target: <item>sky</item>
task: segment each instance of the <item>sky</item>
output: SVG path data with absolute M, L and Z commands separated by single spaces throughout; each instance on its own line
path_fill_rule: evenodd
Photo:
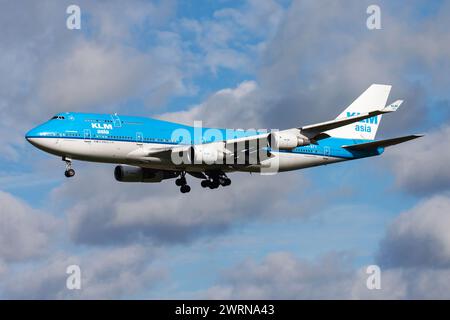
M 450 299 L 450 94 L 450 1 L 320 0 L 168 1 L 27 1 L 1 1 L 0 18 L 0 204 L 0 299 L 351 299 Z M 388 149 L 382 156 L 269 176 L 233 173 L 231 187 L 205 191 L 193 180 L 191 193 L 182 195 L 171 180 L 157 184 L 127 184 L 114 181 L 112 164 L 74 162 L 76 177 L 65 179 L 62 159 L 43 153 L 26 142 L 23 134 L 60 111 L 93 112 L 146 116 L 192 124 L 195 119 L 210 127 L 285 129 L 332 119 L 374 82 L 393 85 L 389 101 L 406 100 L 397 113 L 384 116 L 377 135 L 380 139 L 422 132 L 426 137 Z M 73 3 L 81 8 L 81 30 L 66 29 L 67 7 Z M 81 290 L 67 290 L 67 266 L 77 264 L 81 271 Z M 381 11 L 381 29 L 367 29 L 367 8 L 376 3 Z M 369 290 L 366 285 L 369 265 L 378 265 L 381 272 L 381 289 Z

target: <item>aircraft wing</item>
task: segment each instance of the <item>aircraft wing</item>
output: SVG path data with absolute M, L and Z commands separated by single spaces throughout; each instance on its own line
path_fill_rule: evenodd
M 231 139 L 224 141 L 224 148 L 226 151 L 226 156 L 229 158 L 233 158 L 235 164 L 241 164 L 245 165 L 249 163 L 258 163 L 265 158 L 270 156 L 266 153 L 260 151 L 264 148 L 267 148 L 270 142 L 268 141 L 270 133 L 262 133 L 262 134 L 239 138 Z
M 376 116 L 387 113 L 393 112 L 397 110 L 403 101 L 398 99 L 397 101 L 388 106 L 387 106 L 382 109 L 376 110 L 361 114 L 345 118 L 341 118 L 316 124 L 300 127 L 301 134 L 311 139 L 312 139 L 324 132 L 356 122 Z
M 187 152 L 191 146 L 181 145 L 183 146 L 176 145 L 174 146 L 166 147 L 154 149 L 139 148 L 129 153 L 127 156 L 129 159 L 142 160 L 142 161 L 158 159 L 165 160 L 170 160 L 171 158 L 172 152 Z
M 255 159 L 260 159 L 261 155 L 260 150 L 268 146 L 268 139 L 269 133 L 262 133 L 250 136 L 231 139 L 226 140 L 192 145 L 177 145 L 154 149 L 139 148 L 129 153 L 127 157 L 131 159 L 142 161 L 148 161 L 157 159 L 171 161 L 173 153 L 178 152 L 182 153 L 191 152 L 191 148 L 204 147 L 213 147 L 223 152 L 225 158 L 235 159 L 229 163 L 242 164 L 248 164 L 248 159 L 251 157 L 255 157 Z M 239 161 L 240 158 L 243 161 Z

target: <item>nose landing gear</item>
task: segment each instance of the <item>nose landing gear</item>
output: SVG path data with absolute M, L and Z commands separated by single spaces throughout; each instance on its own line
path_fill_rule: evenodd
M 66 162 L 66 166 L 65 173 L 64 173 L 67 178 L 73 177 L 75 175 L 75 171 L 76 170 L 72 169 L 72 163 L 70 158 L 64 157 L 61 159 Z

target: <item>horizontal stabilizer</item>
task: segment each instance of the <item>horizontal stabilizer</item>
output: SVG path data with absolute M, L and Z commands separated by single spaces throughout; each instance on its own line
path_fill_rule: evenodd
M 351 145 L 347 145 L 341 146 L 344 148 L 350 150 L 364 151 L 365 150 L 374 149 L 380 147 L 386 147 L 394 145 L 401 143 L 418 138 L 423 136 L 423 134 L 413 134 L 415 135 L 411 135 L 395 138 L 389 139 L 376 141 L 365 143 Z

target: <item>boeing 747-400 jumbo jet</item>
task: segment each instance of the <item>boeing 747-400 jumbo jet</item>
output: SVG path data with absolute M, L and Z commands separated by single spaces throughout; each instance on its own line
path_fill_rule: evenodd
M 334 120 L 280 131 L 272 130 L 244 130 L 203 128 L 195 125 L 191 126 L 149 118 L 125 116 L 114 114 L 94 114 L 70 112 L 60 113 L 28 132 L 25 137 L 31 144 L 44 151 L 61 157 L 66 163 L 65 177 L 72 177 L 76 173 L 72 167 L 72 160 L 79 160 L 119 164 L 114 171 L 115 179 L 122 182 L 157 182 L 174 178 L 182 193 L 191 191 L 186 179 L 186 173 L 201 180 L 201 187 L 214 189 L 232 184 L 226 173 L 237 171 L 269 173 L 293 170 L 380 155 L 386 147 L 417 138 L 423 135 L 411 135 L 385 140 L 374 140 L 383 114 L 396 111 L 403 101 L 399 100 L 387 106 L 386 105 L 391 86 L 373 84 Z

